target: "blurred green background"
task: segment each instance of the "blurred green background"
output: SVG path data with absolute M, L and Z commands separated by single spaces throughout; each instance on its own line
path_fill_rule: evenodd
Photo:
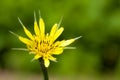
M 33 74 L 42 76 L 38 61 L 36 61 L 30 62 L 34 55 L 29 55 L 28 52 L 11 50 L 11 48 L 24 47 L 26 46 L 18 40 L 15 36 L 9 33 L 9 31 L 12 31 L 20 35 L 24 35 L 24 32 L 17 18 L 19 17 L 22 21 L 25 26 L 31 31 L 33 32 L 33 26 L 34 18 L 33 14 L 35 10 L 37 17 L 38 20 L 38 13 L 39 9 L 41 11 L 41 15 L 45 22 L 46 26 L 46 31 L 49 32 L 53 24 L 60 21 L 60 19 L 63 15 L 63 19 L 61 24 L 65 29 L 63 33 L 59 38 L 58 40 L 64 39 L 75 38 L 73 37 L 83 36 L 83 37 L 75 42 L 71 45 L 77 47 L 77 49 L 71 50 L 64 50 L 63 54 L 58 56 L 56 56 L 58 61 L 57 63 L 51 62 L 51 64 L 49 68 L 49 74 L 58 76 L 59 78 L 55 78 L 55 80 L 68 80 L 74 80 L 71 78 L 62 79 L 64 78 L 71 75 L 75 76 L 74 79 L 79 80 L 81 78 L 88 77 L 88 79 L 81 79 L 82 80 L 90 80 L 89 76 L 92 75 L 93 80 L 98 80 L 96 79 L 104 80 L 100 78 L 102 78 L 108 76 L 111 78 L 107 80 L 119 80 L 120 68 L 120 55 L 119 57 L 120 51 L 120 0 L 0 0 L 0 74 L 5 71 L 9 72 L 11 74 L 12 72 L 17 73 L 19 72 L 23 74 Z M 38 79 L 33 79 L 36 80 L 40 80 Z M 61 78 L 59 76 L 62 75 Z M 22 80 L 24 79 L 20 79 L 18 80 Z M 113 78 L 110 77 L 113 76 Z M 76 77 L 81 77 L 79 78 Z

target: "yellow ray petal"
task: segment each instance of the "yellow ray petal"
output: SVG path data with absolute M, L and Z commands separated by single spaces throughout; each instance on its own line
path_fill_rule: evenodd
M 50 64 L 50 61 L 49 60 L 45 58 L 44 61 L 45 68 L 46 66 L 47 68 Z
M 43 38 L 45 34 L 45 26 L 44 22 L 42 18 L 40 18 L 39 23 L 41 36 Z
M 76 40 L 74 39 L 68 39 L 70 40 L 66 40 L 59 45 L 62 46 L 64 47 L 67 46 Z
M 67 46 L 72 43 L 76 40 L 82 37 L 83 36 L 81 36 L 71 39 L 63 41 L 63 42 L 59 45 L 64 47 Z
M 39 28 L 37 23 L 35 11 L 34 14 L 34 31 L 37 36 L 41 35 L 40 34 Z
M 18 37 L 20 41 L 24 43 L 24 44 L 31 45 L 32 41 L 26 38 L 20 36 Z
M 24 30 L 24 31 L 28 37 L 32 40 L 34 40 L 34 38 L 29 30 L 23 25 L 22 21 L 18 18 L 18 19 Z
M 56 48 L 52 54 L 58 55 L 62 53 L 63 52 L 63 48 Z
M 36 54 L 34 57 L 34 59 L 39 59 L 41 56 L 42 55 Z
M 50 33 L 50 37 L 52 37 L 52 39 L 57 29 L 57 24 L 54 24 L 52 28 Z
M 36 21 L 34 23 L 34 30 L 36 35 L 39 36 L 40 35 L 40 31 Z
M 56 58 L 52 57 L 54 56 L 49 55 L 49 59 L 53 61 L 56 61 Z
M 62 43 L 60 41 L 56 41 L 53 45 L 55 47 L 60 45 Z
M 54 36 L 54 40 L 55 40 L 60 36 L 64 29 L 62 26 L 59 30 L 58 29 Z
M 24 31 L 28 37 L 32 40 L 34 40 L 34 38 L 30 31 L 25 27 L 23 26 Z
M 66 40 L 61 40 L 63 41 L 57 41 L 52 45 L 55 46 L 53 47 L 60 46 L 60 44 L 61 44 Z

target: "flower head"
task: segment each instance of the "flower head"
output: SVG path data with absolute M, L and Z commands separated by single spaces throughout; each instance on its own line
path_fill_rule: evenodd
M 56 61 L 56 58 L 52 56 L 54 55 L 58 55 L 62 53 L 64 49 L 69 48 L 71 47 L 65 47 L 72 43 L 77 39 L 81 37 L 79 37 L 67 40 L 57 41 L 56 40 L 62 33 L 64 29 L 65 28 L 61 27 L 59 29 L 59 24 L 54 24 L 50 32 L 51 33 L 46 33 L 45 35 L 45 26 L 44 22 L 42 18 L 39 19 L 39 26 L 36 19 L 36 16 L 33 17 L 35 17 L 34 26 L 34 32 L 36 33 L 32 34 L 31 33 L 22 23 L 20 19 L 19 20 L 23 28 L 25 33 L 28 37 L 29 38 L 21 37 L 23 36 L 18 36 L 19 40 L 25 44 L 26 44 L 27 48 L 30 52 L 31 53 L 35 55 L 33 59 L 35 60 L 41 58 L 45 61 L 44 62 L 45 67 L 48 67 L 50 63 L 50 61 L 48 60 Z

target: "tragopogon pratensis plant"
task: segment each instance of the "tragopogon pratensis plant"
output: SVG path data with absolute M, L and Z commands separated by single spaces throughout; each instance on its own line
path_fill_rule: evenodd
M 55 61 L 56 63 L 56 57 L 55 59 L 54 55 L 58 55 L 62 54 L 63 50 L 66 49 L 70 49 L 75 47 L 68 47 L 68 45 L 69 45 L 75 41 L 76 40 L 80 38 L 81 36 L 74 38 L 66 40 L 56 41 L 57 38 L 61 35 L 64 30 L 64 28 L 62 27 L 60 27 L 61 20 L 60 23 L 57 24 L 56 22 L 51 29 L 50 33 L 46 33 L 45 30 L 45 24 L 42 18 L 40 16 L 39 20 L 39 24 L 38 24 L 36 19 L 36 15 L 34 12 L 34 34 L 31 33 L 23 24 L 19 18 L 18 19 L 23 28 L 23 29 L 25 33 L 28 37 L 26 38 L 18 35 L 12 32 L 10 33 L 17 35 L 18 39 L 23 43 L 25 44 L 27 48 L 23 49 L 25 48 L 17 48 L 15 49 L 22 50 L 28 50 L 30 54 L 34 54 L 35 55 L 33 59 L 31 60 L 36 60 L 38 59 L 40 61 L 42 68 L 44 74 L 45 80 L 48 80 L 47 67 L 49 67 L 50 63 L 50 59 L 51 61 Z

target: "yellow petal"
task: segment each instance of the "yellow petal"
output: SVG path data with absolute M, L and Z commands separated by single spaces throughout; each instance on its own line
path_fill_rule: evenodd
M 36 21 L 34 23 L 34 30 L 36 35 L 39 36 L 40 34 L 39 28 Z
M 60 36 L 64 29 L 62 26 L 59 30 L 58 29 L 54 36 L 54 40 L 55 40 Z
M 59 45 L 62 46 L 64 47 L 67 46 L 75 41 L 75 39 L 68 39 L 70 40 L 66 40 Z
M 34 40 L 34 38 L 30 31 L 24 26 L 23 27 L 24 31 L 28 37 L 32 40 Z
M 31 45 L 32 41 L 26 38 L 20 36 L 18 37 L 20 41 L 24 43 L 24 44 Z
M 50 61 L 49 60 L 45 58 L 44 61 L 45 68 L 46 66 L 47 68 L 50 64 Z
M 34 38 L 28 29 L 25 27 L 19 17 L 18 19 L 24 30 L 24 31 L 28 37 L 32 40 L 34 39 Z
M 58 55 L 62 53 L 63 52 L 63 48 L 56 48 L 52 54 Z
M 49 59 L 53 61 L 56 61 L 56 58 L 52 57 L 54 56 L 49 55 Z
M 42 18 L 40 18 L 39 23 L 41 36 L 43 38 L 45 34 L 45 26 L 44 22 Z
M 57 29 L 57 24 L 54 24 L 52 28 L 50 33 L 50 37 L 53 37 Z
M 36 54 L 34 57 L 34 59 L 39 59 L 41 56 L 42 55 Z
M 63 41 L 57 41 L 52 45 L 55 46 L 53 47 L 60 46 L 60 44 L 61 44 L 66 40 L 61 40 Z

